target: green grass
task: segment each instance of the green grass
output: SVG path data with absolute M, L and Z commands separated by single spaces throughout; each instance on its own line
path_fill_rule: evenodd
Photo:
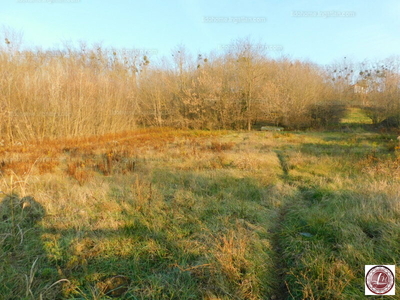
M 365 132 L 361 134 L 333 132 L 214 132 L 165 130 L 161 133 L 148 131 L 121 137 L 111 144 L 99 138 L 97 143 L 64 145 L 58 150 L 52 145 L 5 151 L 0 188 L 7 194 L 0 205 L 0 295 L 5 299 L 111 299 L 111 292 L 107 292 L 110 280 L 118 275 L 127 281 L 119 285 L 122 299 L 364 299 L 364 264 L 396 264 L 400 258 L 399 152 L 391 136 Z M 55 162 L 32 161 L 35 153 L 48 153 Z M 28 165 L 15 164 L 10 153 Z
M 362 109 L 358 108 L 349 108 L 347 109 L 347 113 L 346 115 L 341 121 L 342 124 L 372 124 L 372 120 L 366 116 Z

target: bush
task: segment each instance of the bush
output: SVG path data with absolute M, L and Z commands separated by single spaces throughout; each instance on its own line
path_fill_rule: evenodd
M 344 105 L 336 102 L 329 102 L 331 103 L 315 104 L 309 106 L 309 113 L 311 121 L 311 127 L 324 127 L 339 124 L 341 120 L 344 116 L 346 110 Z
M 387 117 L 387 113 L 383 108 L 375 106 L 372 106 L 368 107 L 364 107 L 363 109 L 366 115 L 371 119 L 373 124 L 377 124 L 383 121 Z
M 400 127 L 400 115 L 393 115 L 395 116 L 391 116 L 385 119 L 378 124 L 382 127 L 388 128 L 399 127 Z

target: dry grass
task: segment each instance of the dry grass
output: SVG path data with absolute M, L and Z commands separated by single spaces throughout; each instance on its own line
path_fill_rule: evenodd
M 3 174 L 2 188 L 7 194 L 24 195 L 33 195 L 35 200 L 46 213 L 42 220 L 33 227 L 41 237 L 35 241 L 41 245 L 37 247 L 47 259 L 36 262 L 35 268 L 43 269 L 48 276 L 37 275 L 29 286 L 35 298 L 41 296 L 50 299 L 57 293 L 66 297 L 101 297 L 101 291 L 97 287 L 102 278 L 122 273 L 131 278 L 142 278 L 141 290 L 130 286 L 130 293 L 151 297 L 162 298 L 181 289 L 188 289 L 187 293 L 206 296 L 210 293 L 228 296 L 232 293 L 240 297 L 252 294 L 253 289 L 261 291 L 260 283 L 253 271 L 249 270 L 250 277 L 241 282 L 231 282 L 229 271 L 231 262 L 240 257 L 245 265 L 252 256 L 244 257 L 244 252 L 254 241 L 247 241 L 243 232 L 237 249 L 232 249 L 236 224 L 228 225 L 234 220 L 241 220 L 256 213 L 247 201 L 261 201 L 260 187 L 254 186 L 252 182 L 242 181 L 241 171 L 252 172 L 251 167 L 257 163 L 255 155 L 247 153 L 246 163 L 238 161 L 229 166 L 220 161 L 221 155 L 230 155 L 230 159 L 237 161 L 234 143 L 221 143 L 218 149 L 209 148 L 208 143 L 225 132 L 196 132 L 156 129 L 99 137 L 31 143 L 7 147 L 2 168 Z M 23 270 L 26 262 L 32 254 L 33 241 L 27 239 L 24 251 L 19 243 L 15 248 L 23 257 L 15 263 Z M 202 282 L 213 273 L 212 281 L 204 283 L 204 291 L 195 289 L 196 282 Z M 274 180 L 273 171 L 256 175 L 265 181 Z M 213 210 L 220 210 L 221 218 L 216 224 L 213 220 Z M 247 186 L 252 187 L 247 200 L 240 199 L 241 195 L 246 196 L 247 192 L 240 189 Z M 159 288 L 164 280 L 171 281 L 169 291 Z M 20 224 L 15 224 L 16 244 L 19 229 L 29 231 Z M 158 278 L 151 278 L 151 268 L 158 268 Z M 230 232 L 219 237 L 222 228 L 230 228 Z M 25 166 L 25 170 L 17 172 L 17 166 Z M 51 285 L 60 279 L 64 280 L 50 289 Z M 248 226 L 257 222 L 253 215 Z M 240 185 L 235 188 L 229 182 L 236 182 Z M 131 264 L 122 265 L 128 259 L 132 259 Z M 221 166 L 212 166 L 212 161 L 218 162 Z M 228 208 L 222 204 L 231 199 Z M 203 215 L 203 221 L 198 220 L 198 213 Z M 208 247 L 200 244 L 206 239 Z M 229 257 L 230 250 L 238 252 Z M 204 160 L 198 165 L 198 157 Z M 188 297 L 182 291 L 181 298 Z M 8 293 L 4 285 L 1 289 Z M 229 217 L 232 213 L 238 217 Z
M 356 139 L 352 135 L 311 133 L 259 133 L 186 131 L 169 129 L 148 129 L 109 135 L 52 141 L 42 143 L 28 142 L 23 145 L 8 146 L 2 153 L 0 189 L 8 195 L 1 203 L 0 256 L 6 261 L 0 268 L 0 290 L 7 300 L 17 295 L 22 299 L 104 299 L 112 284 L 121 282 L 122 299 L 272 299 L 346 299 L 362 295 L 363 265 L 369 263 L 396 263 L 398 255 L 399 184 L 395 177 L 388 175 L 397 173 L 397 153 L 385 146 L 391 141 L 367 134 Z M 352 154 L 344 151 L 349 143 L 355 146 Z

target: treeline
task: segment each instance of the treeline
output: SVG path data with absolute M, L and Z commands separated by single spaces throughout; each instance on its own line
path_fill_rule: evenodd
M 367 115 L 372 121 L 373 124 L 377 124 L 388 127 L 400 127 L 400 56 L 398 56 L 379 61 L 364 61 L 360 63 L 354 63 L 345 59 L 326 68 L 331 77 L 331 80 L 334 85 L 335 93 L 348 105 L 354 105 L 363 108 Z
M 199 54 L 193 58 L 183 46 L 177 47 L 169 58 L 154 60 L 150 52 L 138 49 L 122 50 L 105 48 L 99 45 L 88 46 L 82 43 L 78 46 L 64 45 L 63 49 L 51 51 L 35 50 L 23 50 L 6 36 L 0 48 L 0 131 L 2 138 L 11 141 L 67 136 L 71 137 L 129 130 L 141 126 L 169 126 L 179 128 L 214 129 L 251 129 L 262 124 L 277 125 L 289 128 L 305 128 L 326 126 L 339 121 L 343 113 L 343 104 L 364 105 L 374 120 L 380 120 L 399 109 L 399 71 L 388 67 L 371 68 L 370 76 L 343 65 L 326 68 L 310 63 L 283 58 L 278 60 L 269 58 L 265 51 L 266 47 L 246 40 L 235 41 L 221 53 Z M 355 82 L 366 87 L 361 93 L 355 91 Z M 382 83 L 375 88 L 376 82 Z

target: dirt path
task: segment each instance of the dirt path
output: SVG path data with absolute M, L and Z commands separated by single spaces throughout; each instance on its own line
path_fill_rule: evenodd
M 270 231 L 272 235 L 271 241 L 274 252 L 275 267 L 276 281 L 277 282 L 274 293 L 270 299 L 273 300 L 282 300 L 291 299 L 285 280 L 287 269 L 286 263 L 282 257 L 282 248 L 281 241 L 282 225 L 285 219 L 287 211 L 287 205 L 285 204 L 278 209 L 275 225 Z M 286 182 L 289 176 L 289 166 L 287 160 L 287 155 L 282 151 L 276 151 L 277 156 L 279 160 L 283 173 L 282 180 Z

